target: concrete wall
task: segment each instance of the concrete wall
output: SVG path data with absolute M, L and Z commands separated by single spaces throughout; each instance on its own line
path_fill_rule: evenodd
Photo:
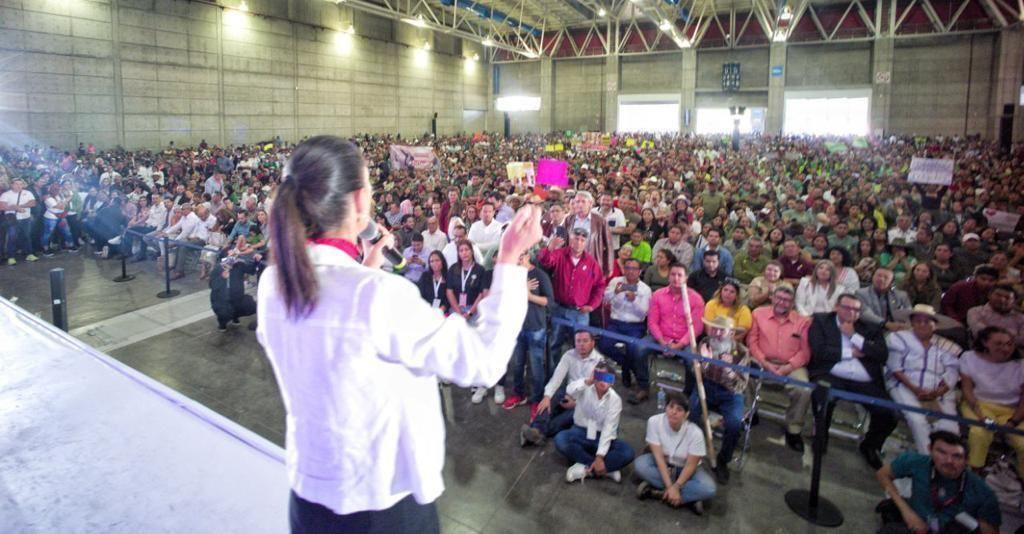
M 89 141 L 99 146 L 158 147 L 173 141 L 179 145 L 209 142 L 246 143 L 279 136 L 291 140 L 318 133 L 396 132 L 417 136 L 429 130 L 432 113 L 438 113 L 438 133 L 452 133 L 483 126 L 473 115 L 466 126 L 464 109 L 487 109 L 487 64 L 462 59 L 480 51 L 456 39 L 316 0 L 249 0 L 250 14 L 182 0 L 45 1 L 37 0 L 5 0 L 0 8 L 0 142 L 53 144 L 66 147 Z M 354 25 L 354 36 L 338 31 Z M 430 42 L 432 51 L 423 50 L 424 42 Z
M 554 125 L 556 130 L 593 131 L 602 130 L 604 112 L 603 108 L 604 102 L 603 98 L 606 80 L 604 59 L 590 59 L 586 60 L 557 62 L 554 66 L 555 93 L 554 97 L 555 107 Z
M 786 88 L 841 88 L 869 86 L 872 82 L 871 64 L 872 56 L 871 43 L 851 43 L 849 44 L 805 45 L 790 45 L 787 49 L 785 76 Z
M 670 93 L 680 91 L 682 77 L 681 54 L 677 53 L 662 54 L 641 56 L 624 56 L 621 60 L 621 90 L 622 94 L 639 93 Z
M 892 107 L 890 117 L 890 130 L 910 134 L 990 134 L 990 100 L 995 38 L 991 35 L 976 35 L 967 37 L 922 41 L 898 41 L 895 48 L 892 77 Z

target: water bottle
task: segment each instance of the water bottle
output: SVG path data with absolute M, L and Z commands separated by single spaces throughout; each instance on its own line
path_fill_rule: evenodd
M 657 397 L 657 405 L 659 410 L 664 410 L 666 403 L 666 394 L 663 388 L 658 388 Z

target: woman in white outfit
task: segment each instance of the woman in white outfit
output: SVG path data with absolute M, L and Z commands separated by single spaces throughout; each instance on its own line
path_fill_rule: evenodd
M 830 260 L 826 259 L 817 262 L 813 271 L 810 275 L 803 277 L 800 281 L 796 293 L 795 301 L 798 313 L 805 316 L 810 316 L 816 313 L 827 313 L 833 310 L 839 296 L 842 292 L 836 282 L 836 268 Z
M 463 386 L 493 386 L 504 374 L 527 309 L 526 269 L 516 265 L 519 256 L 541 238 L 540 211 L 529 205 L 516 215 L 502 239 L 490 295 L 479 304 L 478 326 L 471 329 L 460 315 L 448 317 L 421 300 L 417 288 L 405 279 L 380 271 L 384 247 L 393 246 L 394 238 L 387 231 L 377 243 L 357 246 L 358 236 L 370 220 L 371 191 L 365 162 L 357 146 L 334 136 L 316 136 L 298 145 L 288 162 L 271 211 L 270 227 L 272 264 L 261 279 L 258 292 L 258 337 L 273 366 L 287 412 L 287 468 L 291 487 L 290 518 L 292 532 L 439 532 L 439 522 L 434 502 L 443 492 L 444 430 L 437 386 L 438 377 Z

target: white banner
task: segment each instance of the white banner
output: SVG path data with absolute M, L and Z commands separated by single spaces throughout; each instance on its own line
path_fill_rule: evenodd
M 1013 232 L 1020 220 L 1022 214 L 990 209 L 985 209 L 983 213 L 987 219 L 990 226 L 1001 232 Z
M 914 183 L 951 185 L 954 166 L 954 160 L 950 159 L 940 159 L 922 158 L 914 157 L 911 164 L 908 179 L 909 182 Z
M 410 146 L 398 145 L 390 145 L 390 163 L 392 168 L 397 169 L 409 168 L 422 169 L 428 169 L 432 167 L 437 159 L 431 147 Z

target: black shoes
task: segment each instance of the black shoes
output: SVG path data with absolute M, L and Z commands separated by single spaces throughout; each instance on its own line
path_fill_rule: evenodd
M 802 437 L 799 433 L 793 433 L 785 432 L 785 441 L 787 446 L 791 449 L 795 451 L 800 453 L 804 452 L 804 445 Z
M 713 471 L 716 481 L 721 485 L 727 485 L 730 478 L 730 474 L 727 462 L 723 462 L 719 458 Z
M 863 441 L 858 447 L 859 451 L 868 464 L 875 470 L 879 469 L 884 465 L 881 457 L 880 451 L 868 446 Z

